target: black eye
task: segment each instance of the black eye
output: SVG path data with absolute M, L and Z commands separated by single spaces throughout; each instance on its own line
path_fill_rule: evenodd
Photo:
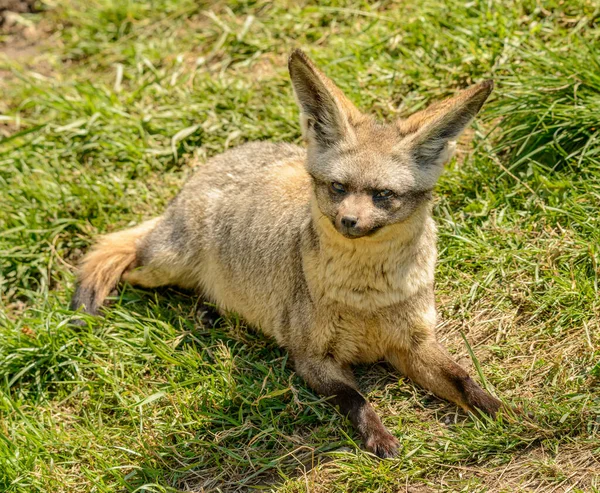
M 331 190 L 337 193 L 342 194 L 346 192 L 345 186 L 338 182 L 332 182 L 330 186 Z
M 393 196 L 393 192 L 390 190 L 382 190 L 374 192 L 373 197 L 376 200 L 382 200 L 387 199 Z

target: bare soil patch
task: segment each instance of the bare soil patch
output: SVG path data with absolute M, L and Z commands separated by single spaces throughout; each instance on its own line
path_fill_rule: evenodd
M 0 53 L 10 60 L 21 60 L 29 58 L 38 53 L 34 45 L 43 37 L 41 28 L 22 15 L 37 12 L 35 0 L 0 0 Z
M 12 12 L 23 13 L 34 12 L 36 0 L 0 0 L 0 13 L 3 14 L 6 12 Z M 2 17 L 0 17 L 0 25 L 2 22 Z

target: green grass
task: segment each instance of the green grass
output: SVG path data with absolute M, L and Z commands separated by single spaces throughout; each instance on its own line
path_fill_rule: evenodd
M 440 491 L 600 491 L 600 296 L 600 12 L 594 2 L 586 0 L 474 2 L 430 0 L 415 2 L 228 2 L 223 4 L 188 0 L 46 0 L 41 12 L 20 17 L 29 33 L 14 29 L 0 40 L 25 49 L 0 53 L 0 492 L 105 492 L 244 491 L 255 488 L 285 492 Z M 159 214 L 198 161 L 251 139 L 300 142 L 297 113 L 286 71 L 286 55 L 297 46 L 305 48 L 361 107 L 387 119 L 404 115 L 473 82 L 492 76 L 497 82 L 495 94 L 439 184 L 435 215 L 440 228 L 437 286 L 441 338 L 465 367 L 480 367 L 490 389 L 505 400 L 533 412 L 535 420 L 505 417 L 497 421 L 480 421 L 461 414 L 382 365 L 358 368 L 361 385 L 402 445 L 398 460 L 378 461 L 362 451 L 350 424 L 292 373 L 284 351 L 234 318 L 223 320 L 215 330 L 204 329 L 197 319 L 198 298 L 171 288 L 154 292 L 124 288 L 105 317 L 78 329 L 69 325 L 68 300 L 73 288 L 73 266 L 96 236 Z M 462 332 L 478 359 L 472 362 Z

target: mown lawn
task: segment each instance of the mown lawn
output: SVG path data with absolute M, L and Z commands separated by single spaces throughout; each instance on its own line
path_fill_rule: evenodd
M 359 2 L 205 2 L 193 0 L 41 0 L 39 13 L 12 16 L 0 35 L 0 413 L 0 492 L 245 491 L 254 488 L 285 492 L 508 491 L 581 492 L 600 491 L 600 7 L 592 0 L 533 1 L 443 0 Z M 70 326 L 67 305 L 74 285 L 73 267 L 97 234 L 117 230 L 159 214 L 198 161 L 251 139 L 300 142 L 297 113 L 286 69 L 286 57 L 293 47 L 303 47 L 360 106 L 384 119 L 402 116 L 483 78 L 494 77 L 497 89 L 440 182 L 435 211 L 440 230 L 437 284 L 441 339 L 499 397 L 531 412 L 535 417 L 478 421 L 423 391 L 382 364 L 358 369 L 361 385 L 402 445 L 398 460 L 379 461 L 362 451 L 356 435 L 338 413 L 294 376 L 285 352 L 232 316 L 210 331 L 199 322 L 200 301 L 193 294 L 171 289 L 152 291 L 123 288 L 104 319 L 90 320 L 84 328 Z M 465 338 L 477 357 L 472 361 Z

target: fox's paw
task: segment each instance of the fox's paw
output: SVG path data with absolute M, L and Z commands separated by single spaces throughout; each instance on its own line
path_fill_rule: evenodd
M 482 412 L 493 418 L 497 415 L 498 411 L 500 411 L 504 406 L 502 402 L 485 391 L 482 390 L 482 395 L 480 395 L 477 404 L 477 408 Z
M 370 435 L 365 438 L 365 446 L 368 451 L 383 459 L 392 458 L 398 454 L 399 443 L 398 439 L 394 436 L 382 426 L 380 428 L 370 433 Z
M 222 317 L 216 310 L 215 308 L 207 303 L 202 302 L 198 308 L 196 313 L 196 317 L 198 321 L 204 328 L 211 328 L 215 327 Z

